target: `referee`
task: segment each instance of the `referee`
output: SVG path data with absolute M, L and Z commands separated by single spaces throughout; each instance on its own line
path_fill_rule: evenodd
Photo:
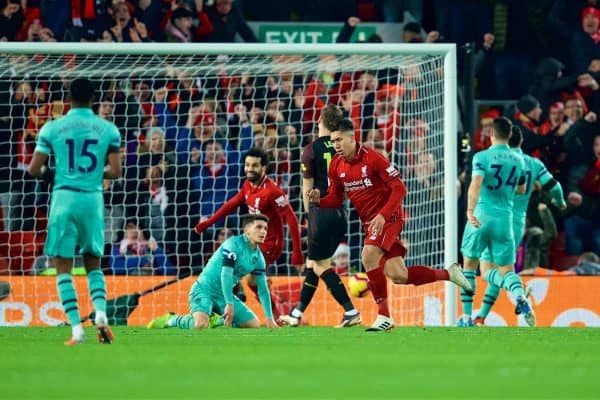
M 304 147 L 302 153 L 302 171 L 303 175 L 302 186 L 304 210 L 308 212 L 308 255 L 306 263 L 306 273 L 298 304 L 289 315 L 281 316 L 279 321 L 290 326 L 298 326 L 304 311 L 310 303 L 318 286 L 319 277 L 324 281 L 333 297 L 345 310 L 342 320 L 336 327 L 348 327 L 360 324 L 361 320 L 360 314 L 354 307 L 339 276 L 331 267 L 330 259 L 340 242 L 344 239 L 346 228 L 345 214 L 342 209 L 321 208 L 309 204 L 307 194 L 311 189 L 316 188 L 322 193 L 327 193 L 328 187 L 328 169 L 335 152 L 330 140 L 330 132 L 337 130 L 339 124 L 343 117 L 341 110 L 337 106 L 329 105 L 322 110 L 318 126 L 318 139 Z

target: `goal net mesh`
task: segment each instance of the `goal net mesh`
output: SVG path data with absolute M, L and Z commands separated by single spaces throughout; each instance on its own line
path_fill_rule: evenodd
M 400 171 L 410 193 L 404 201 L 406 221 L 402 236 L 408 250 L 405 264 L 444 267 L 443 94 L 444 73 L 442 56 L 391 55 L 373 56 L 343 55 L 220 55 L 44 55 L 0 54 L 0 244 L 0 280 L 8 280 L 13 292 L 0 306 L 0 325 L 53 325 L 65 320 L 55 293 L 53 261 L 43 255 L 50 194 L 47 185 L 28 176 L 26 169 L 32 158 L 37 135 L 44 123 L 69 112 L 68 83 L 76 77 L 89 77 L 97 86 L 95 113 L 115 123 L 122 135 L 123 178 L 104 184 L 106 245 L 102 265 L 107 277 L 109 310 L 126 294 L 136 294 L 125 319 L 130 324 L 143 324 L 151 317 L 168 311 L 187 313 L 188 289 L 210 256 L 225 238 L 240 232 L 238 216 L 247 211 L 242 208 L 199 236 L 192 231 L 198 220 L 211 216 L 226 200 L 238 192 L 243 180 L 243 154 L 251 147 L 262 147 L 271 157 L 269 176 L 283 188 L 302 225 L 303 244 L 306 238 L 305 217 L 301 203 L 300 149 L 316 137 L 319 113 L 326 104 L 337 104 L 354 123 L 363 143 L 385 154 Z M 403 287 L 390 285 L 391 304 L 397 324 L 442 324 L 443 286 Z M 277 296 L 279 313 L 287 313 L 298 302 L 303 276 L 290 265 L 291 239 L 286 230 L 285 251 L 275 265 L 269 266 L 271 289 Z M 331 264 L 343 277 L 362 270 L 360 252 L 364 233 L 351 206 L 346 241 L 336 252 Z M 304 318 L 310 324 L 337 323 L 342 311 L 321 285 Z M 84 277 L 76 278 L 82 316 L 91 311 Z M 371 296 L 354 300 L 367 321 L 376 314 Z M 252 293 L 246 291 L 247 301 L 262 319 L 262 313 Z M 156 291 L 148 290 L 166 281 L 191 275 Z M 83 259 L 75 257 L 73 274 L 82 274 Z

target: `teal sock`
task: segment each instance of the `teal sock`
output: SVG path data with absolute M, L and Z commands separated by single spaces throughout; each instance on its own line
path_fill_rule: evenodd
M 515 272 L 509 271 L 504 276 L 504 281 L 503 288 L 510 292 L 516 300 L 524 296 L 524 290 L 521 278 Z
M 96 269 L 89 272 L 87 276 L 88 282 L 88 287 L 90 295 L 95 311 L 106 312 L 106 286 L 103 272 L 99 269 Z
M 183 329 L 193 329 L 194 327 L 194 320 L 192 315 L 188 314 L 189 315 L 179 316 L 175 316 L 171 318 L 168 322 L 169 327 L 177 327 Z
M 485 318 L 488 316 L 491 309 L 495 303 L 498 297 L 500 291 L 500 287 L 492 283 L 488 283 L 484 296 L 480 311 L 478 313 L 478 317 Z
M 463 313 L 466 315 L 471 316 L 472 312 L 473 294 L 469 294 L 463 289 L 461 289 L 461 301 L 463 309 Z M 475 279 L 476 271 L 464 270 L 463 272 L 466 278 L 471 285 L 473 289 L 474 294 L 476 283 Z
M 68 273 L 57 274 L 56 285 L 57 283 L 57 291 L 63 307 L 64 311 L 67 316 L 69 323 L 72 327 L 81 324 L 80 316 L 78 307 L 77 298 L 71 275 Z
M 495 285 L 499 287 L 503 287 L 504 278 L 499 272 L 497 269 L 489 269 L 483 278 L 489 283 Z

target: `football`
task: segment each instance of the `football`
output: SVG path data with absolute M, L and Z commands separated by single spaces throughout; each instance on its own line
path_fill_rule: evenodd
M 364 297 L 368 295 L 370 291 L 368 287 L 368 277 L 366 273 L 357 273 L 350 277 L 348 282 L 349 290 L 350 294 L 354 297 Z

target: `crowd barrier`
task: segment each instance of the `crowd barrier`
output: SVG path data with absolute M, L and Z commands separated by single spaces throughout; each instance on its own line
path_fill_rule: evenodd
M 539 326 L 600 326 L 600 277 L 557 276 L 524 278 L 525 284 L 532 286 L 531 299 L 535 309 Z M 136 295 L 167 281 L 170 277 L 127 277 L 107 276 L 108 300 L 125 308 L 120 310 L 121 314 L 125 311 L 124 323 L 135 326 L 144 325 L 153 317 L 170 311 L 183 314 L 188 312 L 188 291 L 196 277 L 188 277 L 140 297 Z M 0 303 L 0 326 L 52 326 L 64 323 L 65 319 L 56 291 L 55 277 L 25 276 L 1 277 L 10 283 L 13 293 Z M 390 293 L 392 300 L 393 316 L 398 325 L 439 325 L 443 324 L 444 300 L 443 283 L 417 287 L 390 285 Z M 305 314 L 304 322 L 310 325 L 334 325 L 340 321 L 342 310 L 327 292 L 325 285 L 321 283 L 311 304 Z M 302 283 L 302 277 L 272 277 L 272 289 L 279 298 L 282 312 L 287 312 L 297 303 Z M 514 304 L 503 291 L 487 320 L 489 325 L 500 326 L 522 326 L 526 323 L 514 314 Z M 91 305 L 87 291 L 87 281 L 85 277 L 74 277 L 83 317 L 91 313 Z M 365 322 L 369 322 L 375 317 L 376 308 L 370 295 L 364 298 L 353 299 Z M 481 303 L 486 283 L 478 279 L 477 284 L 478 289 L 474 301 L 474 314 Z M 262 320 L 260 306 L 247 288 L 248 304 Z

